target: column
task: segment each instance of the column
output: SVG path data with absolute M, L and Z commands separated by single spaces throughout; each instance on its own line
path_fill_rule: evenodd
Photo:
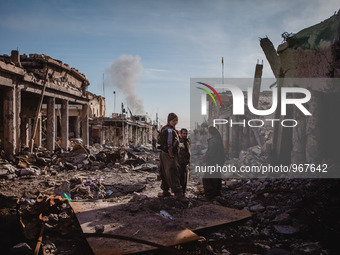
M 142 146 L 145 142 L 145 130 L 146 129 L 142 128 L 142 140 L 141 144 Z
M 88 146 L 89 144 L 89 128 L 88 111 L 88 105 L 86 104 L 83 105 L 82 120 L 82 134 L 83 144 L 84 146 Z
M 21 141 L 20 137 L 21 133 L 20 127 L 21 123 L 20 112 L 21 114 L 21 89 L 19 89 L 18 86 L 15 90 L 15 108 L 16 106 L 15 115 L 16 136 L 16 147 L 15 152 L 18 154 L 21 148 Z
M 136 125 L 134 128 L 134 136 L 133 134 L 134 140 L 134 145 L 137 146 L 138 142 L 137 138 L 138 140 L 138 128 Z
M 15 88 L 11 88 L 7 89 L 4 89 L 4 105 L 3 109 L 4 123 L 4 144 L 5 156 L 9 159 L 13 161 L 16 148 L 16 131 L 17 127 L 15 121 L 16 112 L 15 102 L 14 97 L 15 99 Z
M 129 125 L 128 132 L 128 138 L 129 136 L 128 140 L 128 144 L 133 144 L 132 130 L 133 126 L 131 125 Z
M 82 119 L 78 116 L 76 116 L 75 119 L 76 119 L 74 125 L 75 123 L 75 138 L 80 138 L 80 132 L 81 124 L 80 126 L 81 120 Z
M 69 102 L 66 100 L 62 100 L 61 113 L 61 148 L 65 150 L 67 150 L 68 146 L 69 126 L 69 117 L 68 108 Z
M 40 113 L 39 116 L 37 120 L 37 127 L 35 136 L 34 141 L 35 146 L 39 148 L 40 146 L 41 148 L 42 142 L 42 118 Z
M 20 124 L 21 133 L 20 131 L 21 137 L 21 145 L 25 147 L 28 147 L 29 145 L 29 119 L 25 114 L 21 119 L 21 126 Z
M 258 105 L 260 94 L 261 85 L 261 81 L 262 75 L 263 65 L 257 64 L 255 69 L 255 73 L 253 87 L 253 93 L 252 97 L 253 105 L 255 109 L 258 109 Z
M 55 98 L 50 97 L 49 99 L 48 97 L 47 110 L 47 135 L 46 139 L 47 143 L 47 148 L 49 151 L 53 151 L 55 150 L 56 130 L 56 125 L 55 106 Z

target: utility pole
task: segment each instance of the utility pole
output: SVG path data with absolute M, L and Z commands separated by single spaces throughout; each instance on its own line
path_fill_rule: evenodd
M 123 141 L 122 145 L 125 146 L 125 128 L 124 123 L 125 119 L 124 112 L 125 112 L 123 102 L 122 105 L 122 127 Z
M 223 56 L 222 59 L 222 84 L 224 84 L 224 65 Z
M 116 91 L 113 91 L 114 97 L 114 114 L 116 111 Z
M 105 93 L 104 80 L 104 72 L 103 74 L 103 96 L 105 99 Z

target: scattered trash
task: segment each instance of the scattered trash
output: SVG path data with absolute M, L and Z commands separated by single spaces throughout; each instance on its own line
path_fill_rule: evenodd
M 11 250 L 12 253 L 15 254 L 32 254 L 32 249 L 28 244 L 23 242 L 24 243 L 19 243 L 13 246 Z
M 172 216 L 167 212 L 165 210 L 161 210 L 160 212 L 160 216 L 161 215 L 166 218 L 173 221 L 175 220 L 173 216 Z
M 146 170 L 153 170 L 158 169 L 158 165 L 148 163 L 144 163 L 144 164 L 134 167 L 132 170 L 136 171 L 137 170 L 141 170 L 145 171 Z
M 39 169 L 36 169 L 32 167 L 31 168 L 21 169 L 19 175 L 20 176 L 24 176 L 31 175 L 36 176 L 40 174 L 40 173 Z

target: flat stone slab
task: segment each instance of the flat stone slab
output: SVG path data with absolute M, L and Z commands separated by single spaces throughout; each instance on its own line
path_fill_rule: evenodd
M 178 244 L 199 240 L 199 236 L 194 233 L 190 230 L 180 226 L 164 217 L 153 212 L 140 210 L 133 212 L 126 210 L 126 205 L 109 202 L 95 202 L 72 202 L 72 207 L 76 214 L 77 218 L 84 233 L 96 233 L 96 226 L 100 225 L 104 226 L 103 234 L 112 234 L 144 240 L 165 246 L 172 246 Z M 127 254 L 157 249 L 156 247 L 134 242 L 112 238 L 90 237 L 86 239 L 95 255 L 118 254 Z
M 151 242 L 165 246 L 173 246 L 179 244 L 198 240 L 200 237 L 189 229 L 196 230 L 237 221 L 252 216 L 248 211 L 242 211 L 221 206 L 209 203 L 198 207 L 182 210 L 172 216 L 176 219 L 172 221 L 150 210 L 143 208 L 138 208 L 132 211 L 132 206 L 128 204 L 119 204 L 112 202 L 95 201 L 91 202 L 72 202 L 72 207 L 84 233 L 96 233 L 96 226 L 103 226 L 104 230 L 103 233 L 117 235 L 139 239 Z M 157 249 L 156 247 L 135 242 L 111 238 L 97 237 L 89 237 L 87 240 L 95 255 L 118 254 L 127 254 L 152 250 Z
M 230 208 L 215 204 L 207 203 L 207 204 L 200 206 L 184 210 L 178 213 L 173 215 L 177 223 L 182 226 L 190 229 L 194 231 L 215 226 L 226 224 L 244 219 L 249 217 L 253 214 L 246 210 L 239 210 Z

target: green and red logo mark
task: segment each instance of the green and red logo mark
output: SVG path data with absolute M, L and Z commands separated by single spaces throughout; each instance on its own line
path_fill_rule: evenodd
M 221 106 L 222 106 L 222 102 L 220 97 L 216 90 L 211 86 L 205 83 L 201 82 L 197 82 L 197 83 L 207 87 L 208 88 L 215 94 L 219 101 Z M 216 106 L 217 106 L 217 105 L 216 101 L 214 97 L 209 90 L 203 88 L 197 87 L 197 88 L 202 90 L 206 92 L 212 99 Z
M 206 95 L 202 94 L 201 101 L 201 113 L 202 115 L 206 115 L 207 113 L 207 104 Z M 207 87 L 208 88 L 215 94 L 219 101 L 222 108 L 222 102 L 220 97 L 216 90 L 211 86 L 205 83 L 201 82 L 197 82 L 197 83 Z M 196 87 L 201 90 L 202 90 L 208 94 L 212 99 L 215 104 L 216 107 L 217 105 L 215 98 L 211 93 L 209 90 L 200 87 Z

